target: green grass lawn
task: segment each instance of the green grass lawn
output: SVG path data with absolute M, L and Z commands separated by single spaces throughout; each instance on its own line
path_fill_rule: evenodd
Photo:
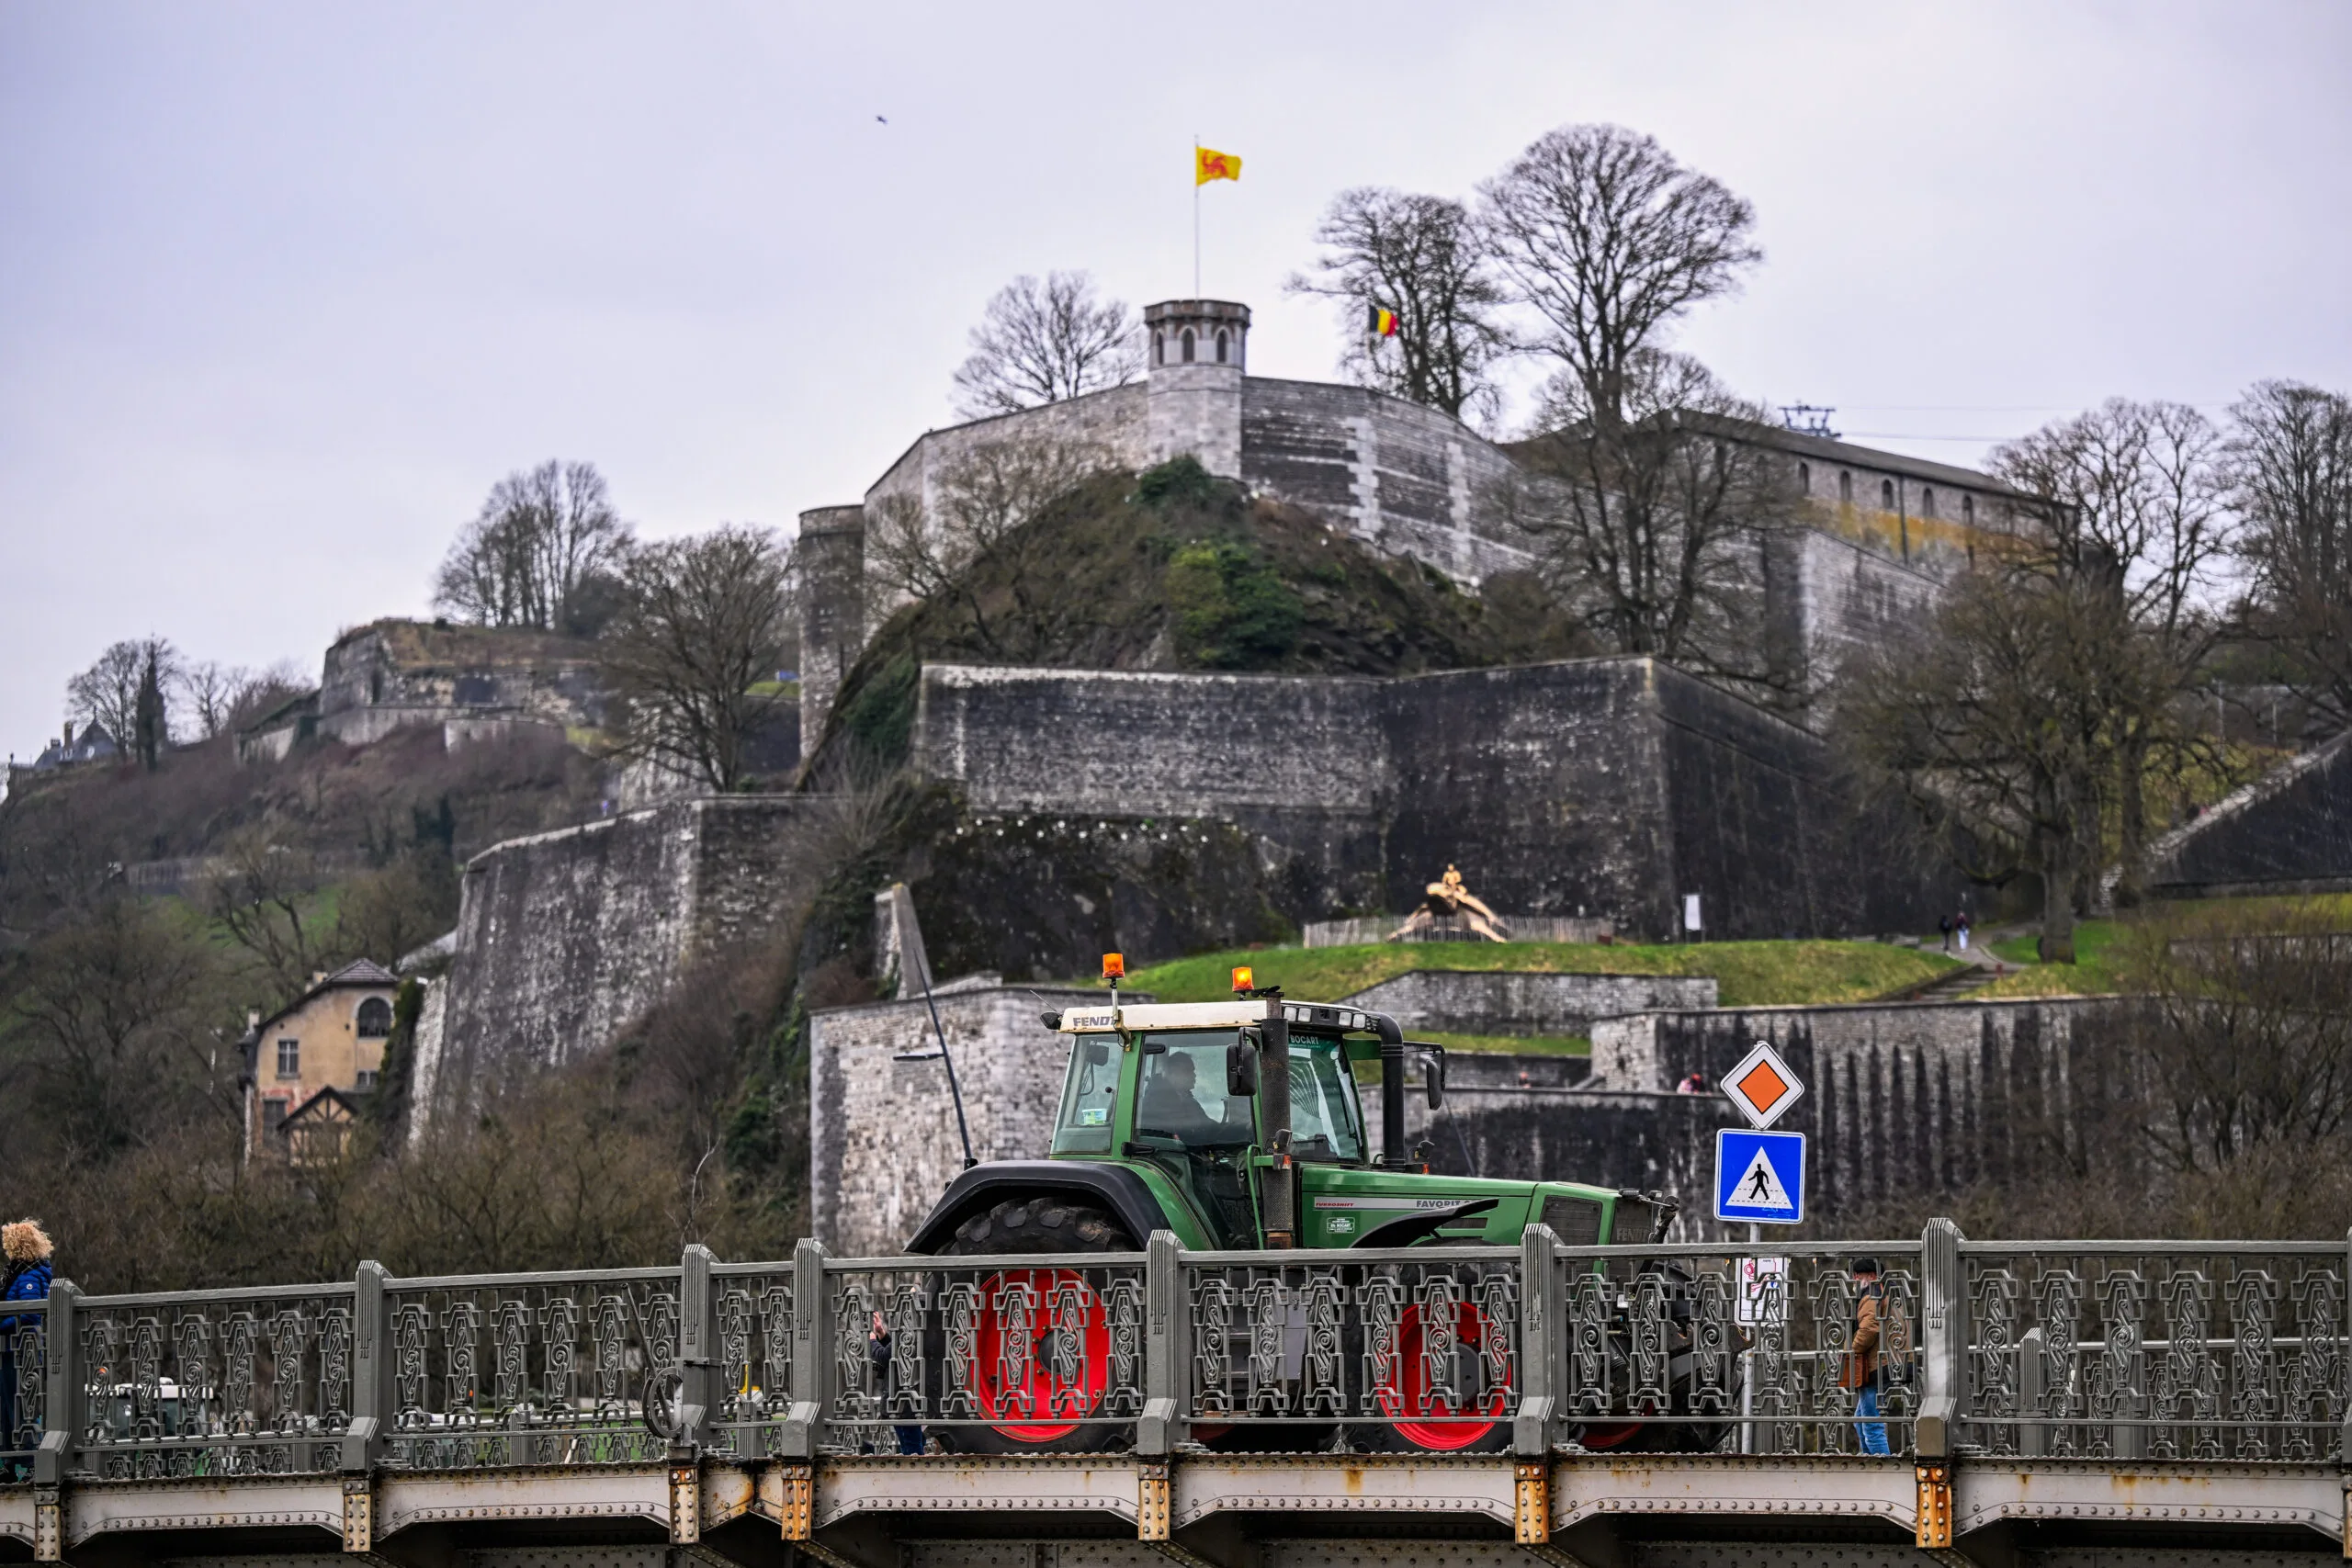
M 1888 944 L 1828 941 L 1760 941 L 1660 945 L 1543 943 L 1377 943 L 1340 947 L 1241 950 L 1186 958 L 1135 970 L 1126 984 L 1167 1002 L 1215 1001 L 1230 996 L 1230 969 L 1238 964 L 1252 965 L 1258 984 L 1281 986 L 1288 996 L 1312 1000 L 1338 1000 L 1397 975 L 1419 969 L 1714 976 L 1724 1006 L 1850 1002 L 1872 999 L 1932 979 L 1957 965 L 1941 955 Z
M 1528 1055 L 1589 1056 L 1592 1043 L 1588 1036 L 1501 1036 L 1413 1030 L 1410 1038 L 1443 1045 L 1449 1052 L 1480 1053 L 1485 1052 Z
M 2134 919 L 2182 921 L 2192 930 L 2200 919 L 2211 919 L 2243 930 L 2260 930 L 2266 915 L 2291 916 L 2301 921 L 2316 914 L 2352 929 L 2352 895 L 2336 894 L 2298 898 L 2266 897 L 2177 901 L 2148 905 L 2133 919 L 2086 919 L 2075 927 L 2076 961 L 2073 965 L 2038 964 L 2035 931 L 1990 943 L 1992 953 L 2016 967 L 2014 972 L 1993 982 L 1973 994 L 1989 998 L 2018 997 L 2110 994 L 2127 988 L 2121 970 Z

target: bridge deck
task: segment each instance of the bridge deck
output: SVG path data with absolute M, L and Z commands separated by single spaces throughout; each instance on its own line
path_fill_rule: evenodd
M 1168 1470 L 1170 1535 L 1164 1547 L 1136 1540 L 1156 1469 L 1124 1456 L 836 1458 L 816 1465 L 802 1553 L 817 1562 L 869 1568 L 1196 1560 L 1211 1563 L 1393 1563 L 1531 1553 L 1514 1543 L 1521 1472 L 1509 1457 L 1183 1454 Z M 76 1482 L 56 1504 L 64 1562 L 350 1561 L 345 1524 L 354 1503 L 369 1507 L 372 1560 L 420 1564 L 652 1562 L 683 1552 L 707 1562 L 781 1562 L 792 1560 L 790 1468 L 705 1462 L 680 1477 L 662 1465 L 511 1468 L 487 1471 L 311 1475 Z M 1969 1457 L 1954 1467 L 1951 1495 L 1959 1558 L 1994 1563 L 2053 1561 L 2217 1562 L 2317 1562 L 2342 1552 L 2346 1477 L 2335 1464 L 2146 1464 Z M 1547 1557 L 1604 1564 L 1769 1561 L 1915 1562 L 1919 1489 L 1913 1466 L 1902 1459 L 1559 1455 L 1550 1467 Z M 39 1524 L 34 1488 L 0 1487 L 0 1558 L 32 1558 Z

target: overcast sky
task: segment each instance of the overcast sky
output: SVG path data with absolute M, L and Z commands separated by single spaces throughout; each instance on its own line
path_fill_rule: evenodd
M 1339 347 L 1331 309 L 1280 294 L 1331 193 L 1362 183 L 1464 195 L 1543 130 L 1580 119 L 1633 125 L 1754 201 L 1766 259 L 1742 295 L 1691 318 L 1680 339 L 1746 395 L 1835 405 L 1849 437 L 1952 461 L 2108 395 L 2178 399 L 2219 412 L 2247 381 L 2276 375 L 2352 388 L 2352 7 L 2340 2 L 2061 5 L 1016 6 L 89 4 L 0 2 L 0 749 L 28 758 L 61 721 L 63 682 L 113 638 L 158 631 L 195 658 L 316 667 L 338 628 L 427 608 L 433 566 L 500 475 L 550 456 L 594 460 L 638 527 L 656 536 L 854 500 L 916 434 L 949 421 L 948 379 L 986 297 L 1017 272 L 1084 267 L 1133 305 L 1191 292 L 1193 137 L 1245 158 L 1244 180 L 1205 190 L 1205 292 L 1254 307 L 1253 371 L 1324 378 Z

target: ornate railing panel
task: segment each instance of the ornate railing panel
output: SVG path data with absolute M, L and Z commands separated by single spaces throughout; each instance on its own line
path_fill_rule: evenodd
M 641 1419 L 650 1376 L 669 1371 L 681 1359 L 681 1269 L 670 1268 L 514 1276 L 479 1276 L 395 1280 L 384 1292 L 390 1389 L 384 1425 L 391 1461 L 417 1469 L 466 1468 L 496 1464 L 628 1462 L 660 1458 L 665 1448 Z
M 715 1393 L 710 1416 L 714 1446 L 718 1451 L 741 1458 L 773 1457 L 777 1426 L 785 1417 L 791 1401 L 794 1358 L 794 1271 L 789 1263 L 718 1264 L 712 1270 L 713 1312 L 716 1325 Z
M 946 1447 L 989 1451 L 1006 1437 L 1021 1447 L 1051 1440 L 1121 1448 L 1144 1403 L 1145 1259 L 1141 1254 L 1068 1254 L 967 1260 L 954 1258 L 827 1260 L 823 1305 L 829 1440 L 833 1446 L 879 1451 L 919 1451 L 933 1436 Z
M 2130 1460 L 2330 1461 L 2340 1458 L 2352 1358 L 2347 1356 L 2346 1248 L 2318 1243 L 2052 1243 L 1963 1244 L 1968 1373 L 1962 1439 L 1997 1454 Z
M 75 1438 L 86 1468 L 108 1479 L 305 1472 L 332 1470 L 353 1408 L 354 1287 L 347 1284 L 82 1298 L 72 1314 L 80 1385 L 81 1427 Z
M 0 1310 L 0 1480 L 7 1480 L 28 1465 L 46 1424 L 49 1362 L 46 1348 L 46 1302 L 28 1301 L 9 1303 Z
M 1920 1243 L 1886 1243 L 1559 1248 L 1555 1266 L 1562 1320 L 1559 1410 L 1570 1439 L 1589 1448 L 1644 1451 L 1846 1454 L 1910 1452 L 1922 1389 Z
M 1448 1450 L 1504 1441 L 1521 1391 L 1521 1280 L 1517 1248 L 1451 1247 L 1371 1251 L 1185 1255 L 1178 1292 L 1183 1310 L 1176 1357 L 1186 1372 L 1186 1415 L 1198 1425 L 1288 1427 L 1286 1445 L 1329 1446 L 1341 1425 L 1404 1434 L 1416 1446 Z

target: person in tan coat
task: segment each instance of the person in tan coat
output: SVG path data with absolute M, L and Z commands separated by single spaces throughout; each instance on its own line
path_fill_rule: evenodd
M 1883 1339 L 1883 1292 L 1879 1280 L 1879 1269 L 1875 1258 L 1865 1257 L 1853 1259 L 1849 1269 L 1857 1284 L 1854 1322 L 1839 1385 L 1856 1390 L 1856 1427 L 1862 1450 L 1867 1454 L 1885 1455 L 1890 1452 L 1885 1423 L 1879 1419 L 1885 1359 Z

